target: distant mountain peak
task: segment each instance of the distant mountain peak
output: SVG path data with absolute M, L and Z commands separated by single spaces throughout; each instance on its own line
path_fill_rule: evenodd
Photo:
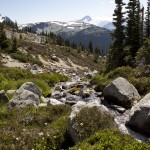
M 3 22 L 12 22 L 13 24 L 13 22 L 9 17 L 5 16 L 0 13 L 0 20 L 1 24 Z
M 93 19 L 88 15 L 86 16 L 85 16 L 81 19 L 76 22 L 79 22 L 84 23 L 82 22 L 87 23 L 89 22 Z

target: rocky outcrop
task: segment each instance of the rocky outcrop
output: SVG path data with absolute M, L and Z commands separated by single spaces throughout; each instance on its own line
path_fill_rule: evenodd
M 132 108 L 130 112 L 130 116 L 128 122 L 127 120 L 126 125 L 139 132 L 140 133 L 147 135 L 150 135 L 150 93 L 148 94 L 138 103 L 134 106 Z
M 105 87 L 103 91 L 103 95 L 105 99 L 106 100 L 113 103 L 124 107 L 125 108 L 131 108 L 133 104 L 135 101 L 140 99 L 140 96 L 136 88 L 125 79 L 121 77 L 119 77 L 107 86 Z
M 5 92 L 3 91 L 4 90 L 0 91 L 0 103 L 7 103 L 9 100 Z
M 31 82 L 27 82 L 25 83 L 17 90 L 12 99 L 8 104 L 9 109 L 10 108 L 15 107 L 22 107 L 31 106 L 38 107 L 36 106 L 40 103 L 40 99 L 42 92 L 39 88 L 38 86 Z

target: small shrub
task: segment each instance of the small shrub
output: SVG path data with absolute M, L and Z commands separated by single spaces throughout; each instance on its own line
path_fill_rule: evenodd
M 146 77 L 142 77 L 138 78 L 130 78 L 129 81 L 135 86 L 138 91 L 140 95 L 144 95 L 150 92 L 150 78 Z
M 38 60 L 40 59 L 38 57 L 34 58 L 33 57 L 33 56 L 28 53 L 29 54 L 25 54 L 21 52 L 17 52 L 15 53 L 11 53 L 11 56 L 12 58 L 24 63 L 36 64 L 40 66 L 42 66 L 42 62 Z
M 90 108 L 85 108 L 81 109 L 80 113 L 72 120 L 72 124 L 74 125 L 74 128 L 80 137 L 80 141 L 81 141 L 89 137 L 93 134 L 100 129 L 110 128 L 114 128 L 116 126 L 113 120 L 113 119 L 110 114 L 106 112 L 102 112 L 98 107 L 92 107 Z
M 103 91 L 103 90 L 112 80 L 113 79 L 108 79 L 107 74 L 106 75 L 102 77 L 103 76 L 97 75 L 96 75 L 91 79 L 90 83 L 94 85 L 96 85 L 96 86 L 95 89 L 94 87 L 95 91 L 99 92 Z
M 124 67 L 119 67 L 109 73 L 108 74 L 108 78 L 114 79 L 118 77 L 122 77 L 127 79 L 131 77 L 135 77 L 137 73 L 137 70 L 134 69 L 128 66 L 122 66 Z

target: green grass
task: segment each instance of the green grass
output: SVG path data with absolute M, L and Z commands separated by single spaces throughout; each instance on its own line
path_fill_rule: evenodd
M 19 68 L 0 68 L 0 81 L 1 87 L 0 85 L 0 90 L 6 90 L 4 91 L 11 90 L 15 90 L 19 88 L 23 83 L 28 82 L 32 82 L 36 84 L 40 87 L 43 92 L 43 95 L 46 97 L 51 95 L 51 87 L 54 86 L 55 83 L 59 82 L 63 82 L 68 80 L 70 79 L 66 76 L 58 74 L 50 74 L 46 73 L 34 75 L 28 71 L 17 69 Z
M 97 132 L 89 138 L 73 147 L 74 148 L 70 148 L 70 150 L 77 150 L 81 149 L 82 150 L 148 150 L 150 149 L 150 145 L 147 143 L 141 143 L 137 141 L 131 137 L 127 135 L 122 134 L 120 131 L 116 130 L 104 129 L 106 130 L 101 130 Z
M 68 118 L 70 111 L 70 106 L 64 105 L 39 108 L 38 109 L 29 107 L 26 108 L 14 109 L 9 110 L 5 105 L 1 105 L 0 108 L 0 133 L 1 131 L 0 138 L 0 149 L 9 149 L 13 150 L 26 149 L 39 149 L 43 150 L 44 146 L 47 149 L 60 149 L 60 148 L 63 143 L 65 139 L 66 126 Z
M 38 57 L 34 58 L 33 57 L 31 54 L 26 54 L 21 52 L 17 52 L 15 53 L 11 53 L 11 57 L 14 59 L 24 63 L 29 63 L 33 65 L 34 64 L 38 64 L 36 65 L 42 66 L 42 62 L 40 61 Z

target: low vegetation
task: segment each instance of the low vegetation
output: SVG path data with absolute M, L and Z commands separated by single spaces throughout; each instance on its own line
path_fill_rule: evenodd
M 20 61 L 18 62 L 29 63 L 32 64 L 30 65 L 37 64 L 38 66 L 42 66 L 42 63 L 37 56 L 35 57 L 34 57 L 29 53 L 25 54 L 21 52 L 17 52 L 15 53 L 11 53 L 11 57 L 14 59 Z
M 28 149 L 44 150 L 51 149 L 60 149 L 64 142 L 65 142 L 66 126 L 66 125 L 70 111 L 70 106 L 64 105 L 54 106 L 39 108 L 30 108 L 32 107 L 24 108 L 19 108 L 8 110 L 8 109 L 5 105 L 1 105 L 0 110 L 0 133 L 1 131 L 0 138 L 0 149 L 9 149 L 13 150 Z
M 95 90 L 97 91 L 101 91 L 111 82 L 118 77 L 123 77 L 125 78 L 131 83 L 135 86 L 139 93 L 139 94 L 144 95 L 150 92 L 150 77 L 146 77 L 142 76 L 138 77 L 138 74 L 141 70 L 138 68 L 134 68 L 127 66 L 122 66 L 124 67 L 119 67 L 113 70 L 108 73 L 106 73 L 102 75 L 96 75 L 92 78 L 90 82 L 95 85 L 96 85 Z
M 11 90 L 15 90 L 19 88 L 23 83 L 28 82 L 32 82 L 36 84 L 42 89 L 43 93 L 44 96 L 46 97 L 50 95 L 51 95 L 51 88 L 54 84 L 58 82 L 67 81 L 69 78 L 66 76 L 58 74 L 50 74 L 46 73 L 34 75 L 28 71 L 24 70 L 21 70 L 17 68 L 6 68 L 2 67 L 4 68 L 0 68 L 0 81 L 1 87 L 0 85 L 0 90 L 6 90 L 4 91 Z
M 97 131 L 101 129 L 109 128 L 112 129 L 116 127 L 116 125 L 113 119 L 109 113 L 101 110 L 97 107 L 92 107 L 90 108 L 85 108 L 81 109 L 80 113 L 76 115 L 76 117 L 72 120 L 72 124 L 74 127 L 74 128 L 78 134 L 78 135 L 80 138 L 79 142 L 89 137 Z
M 89 138 L 73 147 L 74 148 L 70 148 L 70 150 L 80 150 L 78 149 L 84 150 L 88 150 L 86 149 L 93 150 L 146 150 L 150 149 L 150 145 L 147 143 L 141 143 L 137 141 L 136 141 L 131 137 L 127 135 L 122 134 L 120 131 L 116 130 L 104 129 L 106 130 L 100 130 L 93 135 Z

